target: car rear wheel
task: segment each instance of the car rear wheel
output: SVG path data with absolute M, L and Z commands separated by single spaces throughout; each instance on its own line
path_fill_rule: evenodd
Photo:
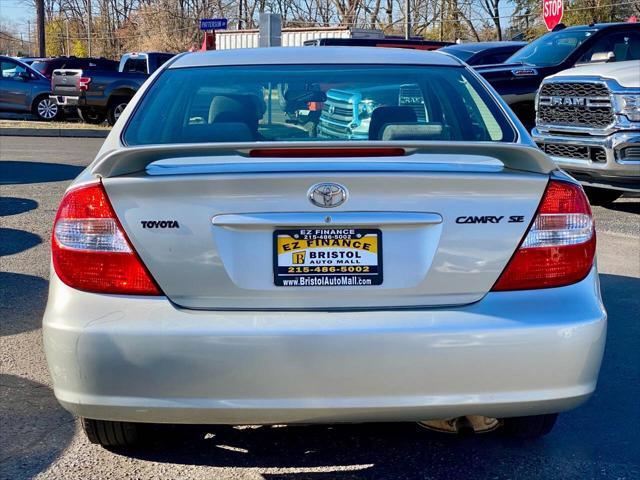
M 140 444 L 142 436 L 141 425 L 135 423 L 112 421 L 98 420 L 82 418 L 81 421 L 85 434 L 91 443 L 98 444 L 104 447 L 111 448 L 121 448 L 130 447 Z
M 606 205 L 612 203 L 620 197 L 624 193 L 618 190 L 590 187 L 585 187 L 584 189 L 592 205 Z
M 100 124 L 104 122 L 106 118 L 106 113 L 92 108 L 78 108 L 77 111 L 78 115 L 83 122 L 90 124 Z
M 549 414 L 532 416 L 514 417 L 503 419 L 503 431 L 508 435 L 515 438 L 524 439 L 531 439 L 540 437 L 550 433 L 554 426 L 558 416 L 557 412 L 556 414 Z
M 32 112 L 39 119 L 43 121 L 52 121 L 56 119 L 60 116 L 61 109 L 56 102 L 47 96 L 42 96 L 37 98 L 33 105 Z
M 130 102 L 131 98 L 127 97 L 117 97 L 110 102 L 109 107 L 107 113 L 107 118 L 109 125 L 113 126 L 116 122 L 122 113 L 129 102 Z

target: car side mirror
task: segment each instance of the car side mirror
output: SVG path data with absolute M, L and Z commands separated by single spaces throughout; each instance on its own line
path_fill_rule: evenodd
M 609 52 L 600 52 L 594 53 L 591 57 L 590 62 L 593 63 L 603 63 L 615 61 L 615 53 L 611 51 L 607 51 Z
M 23 71 L 21 72 L 19 72 L 17 76 L 24 81 L 27 81 L 31 79 L 31 74 L 30 76 L 29 72 Z

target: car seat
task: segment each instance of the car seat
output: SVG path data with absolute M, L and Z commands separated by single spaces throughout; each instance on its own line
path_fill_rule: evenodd
M 380 140 L 385 126 L 388 124 L 407 123 L 417 123 L 417 117 L 415 112 L 412 107 L 398 106 L 386 106 L 376 108 L 371 115 L 369 130 L 369 140 Z

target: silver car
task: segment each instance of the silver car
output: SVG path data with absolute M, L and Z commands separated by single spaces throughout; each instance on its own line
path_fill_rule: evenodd
M 131 101 L 93 162 L 70 186 L 61 202 L 53 230 L 50 293 L 44 320 L 44 343 L 56 397 L 64 407 L 81 418 L 90 441 L 119 448 L 136 443 L 149 423 L 224 424 L 413 421 L 441 430 L 487 430 L 498 427 L 521 438 L 548 434 L 559 412 L 576 407 L 594 393 L 605 342 L 606 313 L 601 300 L 595 261 L 595 235 L 590 207 L 580 186 L 537 149 L 518 120 L 485 82 L 457 59 L 441 53 L 375 48 L 322 47 L 253 49 L 187 54 L 176 57 L 155 73 Z M 352 135 L 355 115 L 368 124 L 368 138 Z M 344 105 L 328 102 L 335 91 L 350 92 Z M 335 132 L 324 137 L 319 118 Z

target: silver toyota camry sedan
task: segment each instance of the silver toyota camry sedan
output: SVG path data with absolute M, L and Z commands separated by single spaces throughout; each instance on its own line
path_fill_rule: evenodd
M 518 437 L 536 437 L 550 432 L 559 412 L 579 406 L 594 392 L 605 342 L 606 313 L 601 300 L 594 256 L 596 239 L 590 207 L 580 186 L 535 146 L 518 120 L 485 82 L 456 59 L 443 53 L 371 48 L 262 48 L 187 54 L 174 58 L 145 83 L 114 127 L 96 158 L 65 192 L 53 226 L 50 292 L 44 320 L 44 342 L 56 397 L 65 408 L 80 417 L 89 440 L 110 447 L 126 447 L 144 438 L 145 424 L 248 424 L 411 421 L 445 431 L 501 429 Z

